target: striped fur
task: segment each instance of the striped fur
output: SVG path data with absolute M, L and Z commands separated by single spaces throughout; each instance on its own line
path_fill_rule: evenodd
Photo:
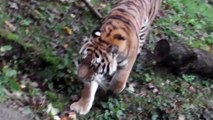
M 108 15 L 104 19 L 99 31 L 95 32 L 95 33 L 92 37 L 85 41 L 79 53 L 82 58 L 78 70 L 78 76 L 84 83 L 84 88 L 82 92 L 82 95 L 79 101 L 72 104 L 70 109 L 82 114 L 88 113 L 91 107 L 91 103 L 93 102 L 96 90 L 91 89 L 95 87 L 90 83 L 96 81 L 100 85 L 101 82 L 109 81 L 109 88 L 118 93 L 122 91 L 125 87 L 130 73 L 136 59 L 137 55 L 140 51 L 146 39 L 149 29 L 149 27 L 155 17 L 158 10 L 162 1 L 163 0 L 120 0 L 117 4 Z

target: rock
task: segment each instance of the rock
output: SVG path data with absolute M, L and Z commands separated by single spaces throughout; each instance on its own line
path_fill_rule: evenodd
M 21 112 L 16 111 L 13 109 L 9 108 L 4 105 L 0 104 L 0 119 L 3 120 L 33 120 L 33 119 L 27 116 L 24 116 L 26 115 L 19 113 Z

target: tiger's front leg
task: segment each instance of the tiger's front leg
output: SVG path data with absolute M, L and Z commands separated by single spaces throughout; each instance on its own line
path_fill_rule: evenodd
M 76 102 L 72 104 L 71 103 L 70 109 L 80 114 L 80 115 L 84 115 L 88 113 L 89 112 L 91 108 L 95 97 L 95 93 L 96 93 L 98 87 L 98 83 L 95 81 L 90 82 L 92 83 L 84 83 L 84 87 L 82 91 L 81 98 Z

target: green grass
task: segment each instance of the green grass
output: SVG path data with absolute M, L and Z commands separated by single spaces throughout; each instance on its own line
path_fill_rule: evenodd
M 47 105 L 51 103 L 56 108 L 62 111 L 69 108 L 69 104 L 79 96 L 81 85 L 78 81 L 75 74 L 76 70 L 73 60 L 77 57 L 81 44 L 82 38 L 87 35 L 90 35 L 91 31 L 100 25 L 100 20 L 96 19 L 87 9 L 82 8 L 80 4 L 76 1 L 71 1 L 68 3 L 64 3 L 56 1 L 36 1 L 39 3 L 33 7 L 27 4 L 27 7 L 19 8 L 19 10 L 11 12 L 11 8 L 6 7 L 6 0 L 0 1 L 0 25 L 3 32 L 10 32 L 19 38 L 20 42 L 14 41 L 12 42 L 5 39 L 0 38 L 0 43 L 3 41 L 0 45 L 0 101 L 3 102 L 11 98 L 5 94 L 5 89 L 13 93 L 18 93 L 34 98 L 41 96 L 46 96 L 46 104 L 39 105 L 30 103 L 25 106 L 34 112 L 36 116 L 45 119 L 52 116 L 46 113 Z M 213 89 L 212 80 L 202 78 L 192 75 L 185 75 L 176 77 L 169 73 L 162 70 L 156 70 L 152 68 L 142 68 L 141 59 L 139 58 L 131 74 L 130 79 L 137 83 L 138 87 L 134 89 L 136 94 L 131 92 L 129 87 L 116 98 L 110 97 L 106 100 L 100 101 L 96 101 L 91 111 L 88 115 L 80 117 L 84 119 L 115 120 L 120 118 L 137 120 L 142 119 L 150 119 L 154 120 L 163 119 L 177 119 L 182 115 L 187 119 L 197 119 L 201 117 L 208 119 L 213 119 L 212 112 Z M 162 9 L 168 8 L 163 11 L 165 15 L 159 19 L 156 19 L 148 39 L 148 48 L 152 49 L 159 38 L 158 35 L 163 35 L 171 40 L 181 42 L 197 48 L 201 48 L 213 53 L 211 48 L 213 44 L 213 7 L 205 3 L 201 0 L 168 0 L 162 5 Z M 107 6 L 99 11 L 105 15 L 109 12 L 112 6 L 111 1 L 103 3 Z M 148 83 L 152 83 L 155 87 L 159 89 L 160 93 L 159 96 L 151 90 L 147 89 Z M 15 32 L 11 32 L 5 25 L 6 20 L 18 28 Z M 69 36 L 63 27 L 67 27 L 73 31 Z M 98 7 L 100 1 L 92 0 Z M 30 47 L 21 48 L 16 46 L 26 46 L 30 44 Z M 26 84 L 26 90 L 19 87 Z M 136 93 L 144 93 L 145 95 L 138 96 Z M 31 85 L 35 82 L 40 85 Z M 17 53 L 21 51 L 23 56 Z M 17 45 L 13 42 L 20 44 L 21 45 Z M 10 58 L 6 58 L 9 54 Z M 42 58 L 43 54 L 46 58 Z M 14 51 L 16 53 L 10 54 Z M 50 62 L 55 64 L 48 64 Z
M 163 18 L 162 19 L 158 21 L 157 25 L 161 27 L 168 36 L 177 41 L 183 42 L 188 44 L 194 47 L 206 49 L 205 47 L 209 45 L 212 45 L 213 35 L 212 37 L 213 25 L 213 21 L 212 23 L 213 16 L 211 13 L 213 10 L 212 6 L 209 5 L 199 0 L 187 1 L 189 0 L 182 0 L 178 2 L 174 2 L 173 0 L 167 0 L 167 2 L 172 10 L 169 9 L 167 13 L 168 13 L 167 17 Z M 179 31 L 175 30 L 178 29 L 175 27 L 180 27 L 184 30 Z

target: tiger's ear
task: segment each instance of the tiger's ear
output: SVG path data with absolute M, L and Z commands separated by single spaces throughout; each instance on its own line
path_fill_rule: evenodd
M 114 45 L 110 45 L 107 49 L 108 54 L 109 53 L 112 53 L 112 55 L 117 55 L 119 50 L 118 46 Z
M 100 37 L 101 35 L 101 31 L 99 30 L 95 30 L 92 32 L 92 36 L 95 37 Z

